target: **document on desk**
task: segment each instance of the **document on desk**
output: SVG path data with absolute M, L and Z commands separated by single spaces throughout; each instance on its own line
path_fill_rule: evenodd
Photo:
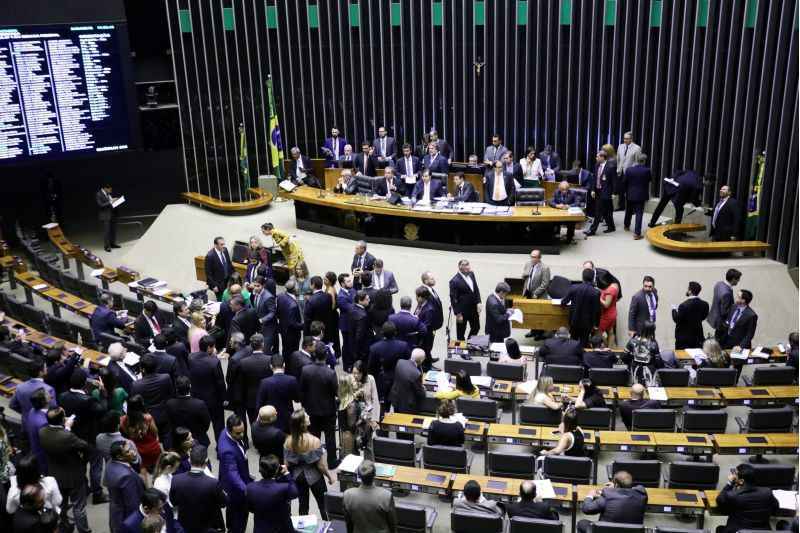
M 491 343 L 489 347 L 490 352 L 495 352 L 503 354 L 507 354 L 505 343 L 503 342 L 494 342 L 496 343 Z
M 293 190 L 297 188 L 297 186 L 288 179 L 285 179 L 279 183 L 279 187 L 284 190 L 288 192 L 292 192 Z
M 794 491 L 780 490 L 773 490 L 772 492 L 779 504 L 779 508 L 782 509 L 796 511 L 798 508 L 798 492 Z
M 516 393 L 531 394 L 536 387 L 537 381 L 535 380 L 531 380 L 524 382 L 518 383 L 516 386 Z
M 297 516 L 291 516 L 292 526 L 295 531 L 310 532 L 315 532 L 317 528 L 318 524 L 318 519 L 316 515 L 301 515 Z
M 511 310 L 511 314 L 509 316 L 509 321 L 517 322 L 518 323 L 522 323 L 523 321 L 523 314 L 521 310 L 517 308 L 515 308 Z
M 359 455 L 349 454 L 343 459 L 338 467 L 338 470 L 351 473 L 355 473 L 360 465 L 364 459 Z
M 471 380 L 473 384 L 478 387 L 486 388 L 490 388 L 492 384 L 492 376 L 471 376 Z
M 542 479 L 540 480 L 532 480 L 536 488 L 536 493 L 539 498 L 543 500 L 554 499 L 556 498 L 556 496 L 551 480 L 547 479 Z
M 91 276 L 94 277 L 100 277 L 104 271 L 103 267 L 98 269 L 95 269 L 91 271 Z
M 41 283 L 43 284 L 38 284 L 32 287 L 34 290 L 39 291 L 46 289 L 50 286 L 49 285 L 45 283 Z
M 667 401 L 668 399 L 666 391 L 664 387 L 648 387 L 647 390 L 650 400 L 661 401 Z
M 123 363 L 129 366 L 134 366 L 140 362 L 140 358 L 139 355 L 133 352 L 127 352 L 123 359 Z
M 748 349 L 743 349 L 739 352 L 730 352 L 730 355 L 729 353 L 731 359 L 743 360 L 747 360 L 750 355 L 750 350 Z
M 584 212 L 582 208 L 578 207 L 569 207 L 567 211 L 568 214 L 573 215 L 580 215 L 584 214 Z
M 685 350 L 687 354 L 693 358 L 701 357 L 702 358 L 706 358 L 705 354 L 701 348 L 686 348 Z
M 125 196 L 123 195 L 111 202 L 112 208 L 116 208 L 126 202 Z
M 550 300 L 552 305 L 561 305 L 561 299 L 560 299 L 555 298 Z
M 763 346 L 758 346 L 751 352 L 750 356 L 752 357 L 756 357 L 764 359 L 768 359 L 770 355 L 771 354 L 763 352 Z

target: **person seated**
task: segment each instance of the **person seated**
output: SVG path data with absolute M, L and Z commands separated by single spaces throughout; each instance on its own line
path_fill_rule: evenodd
M 378 196 L 389 198 L 394 193 L 398 193 L 404 189 L 403 184 L 395 174 L 395 169 L 391 166 L 386 166 L 384 169 L 384 174 L 383 179 L 377 180 L 375 187 L 375 191 Z
M 480 399 L 480 393 L 478 388 L 472 383 L 471 378 L 464 369 L 457 371 L 455 387 L 453 390 L 445 391 L 438 391 L 435 396 L 438 399 L 443 400 L 447 399 L 454 400 L 460 397 L 464 397 L 476 399 Z
M 454 175 L 454 191 L 452 195 L 447 195 L 457 202 L 479 202 L 479 196 L 473 185 L 465 180 L 463 172 L 459 172 Z
M 357 180 L 353 179 L 353 172 L 349 169 L 343 169 L 341 172 L 333 191 L 336 193 L 345 194 L 356 194 L 357 190 Z
M 459 419 L 455 417 L 456 409 L 454 402 L 450 400 L 441 401 L 437 410 L 437 419 L 432 422 L 429 427 L 427 445 L 463 446 L 465 439 L 464 427 Z
M 540 376 L 535 388 L 530 397 L 530 405 L 545 407 L 554 410 L 562 410 L 562 403 L 556 399 L 554 393 L 556 389 L 551 376 Z
M 590 338 L 589 344 L 591 349 L 584 352 L 583 359 L 583 366 L 588 369 L 595 368 L 604 368 L 608 369 L 612 368 L 617 360 L 617 355 L 606 346 L 602 335 L 595 335 Z
M 755 471 L 752 465 L 744 463 L 737 466 L 735 470 L 728 477 L 728 481 L 716 498 L 717 509 L 719 513 L 728 515 L 727 523 L 717 527 L 716 533 L 735 533 L 741 530 L 770 530 L 770 518 L 778 511 L 779 505 L 770 488 L 755 486 Z
M 633 486 L 633 480 L 631 474 L 626 471 L 618 471 L 612 480 L 600 491 L 593 490 L 589 492 L 580 507 L 581 512 L 588 515 L 599 514 L 599 521 L 629 524 L 643 524 L 648 498 L 646 490 L 642 485 Z M 591 521 L 583 519 L 578 522 L 576 530 L 580 533 L 591 533 Z
M 552 338 L 547 339 L 540 348 L 538 355 L 541 360 L 546 364 L 571 365 L 579 366 L 583 364 L 583 350 L 580 341 L 571 339 L 569 331 L 566 327 L 560 327 Z
M 697 356 L 691 367 L 696 370 L 700 368 L 729 368 L 731 362 L 727 354 L 722 349 L 718 341 L 714 339 L 706 339 L 702 345 L 703 356 Z
M 560 435 L 558 443 L 552 448 L 548 450 L 541 450 L 539 456 L 560 455 L 575 457 L 586 457 L 586 451 L 583 431 L 577 424 L 577 412 L 573 407 L 564 412 L 556 433 Z
M 426 169 L 422 171 L 421 175 L 422 179 L 416 183 L 412 192 L 411 196 L 414 201 L 432 203 L 437 198 L 446 195 L 446 190 L 440 180 L 431 178 L 431 171 Z
M 291 160 L 289 170 L 289 178 L 291 182 L 298 186 L 305 185 L 316 188 L 322 188 L 318 178 L 312 174 L 312 166 L 310 158 L 301 154 L 299 147 L 291 147 L 290 152 Z
M 630 394 L 630 399 L 622 401 L 619 406 L 619 412 L 625 426 L 630 432 L 632 424 L 632 415 L 635 410 L 642 409 L 656 409 L 660 407 L 660 403 L 655 400 L 648 400 L 644 398 L 646 389 L 642 384 L 636 383 L 631 387 Z
M 535 519 L 554 520 L 558 520 L 558 514 L 552 507 L 545 503 L 535 501 L 536 495 L 536 485 L 531 480 L 525 480 L 520 484 L 519 495 L 519 501 L 507 503 L 505 506 L 508 517 L 512 518 L 516 516 Z
M 575 400 L 575 409 L 586 409 L 606 406 L 605 400 L 601 392 L 597 387 L 590 379 L 586 378 L 581 380 L 579 383 L 579 393 Z
M 648 372 L 651 377 L 655 373 L 657 369 L 665 367 L 660 355 L 659 345 L 655 339 L 655 323 L 646 319 L 640 331 L 633 336 L 626 345 L 624 359 L 627 364 L 631 365 L 633 376 L 635 382 L 649 382 Z
M 465 485 L 461 495 L 453 501 L 453 510 L 486 515 L 493 517 L 502 517 L 504 514 L 503 508 L 495 501 L 489 500 L 482 496 L 480 485 L 474 480 L 468 480 Z
M 559 183 L 558 187 L 554 192 L 553 198 L 548 202 L 551 207 L 562 210 L 568 209 L 577 205 L 577 200 L 575 194 L 571 189 L 568 181 L 564 180 Z
M 518 343 L 515 339 L 509 337 L 504 341 L 506 349 L 506 353 L 502 354 L 498 359 L 497 363 L 504 364 L 522 366 L 526 366 L 527 362 L 525 358 L 523 358 Z
M 800 366 L 798 360 L 798 332 L 793 332 L 788 335 L 789 349 L 786 365 L 792 367 L 796 369 Z

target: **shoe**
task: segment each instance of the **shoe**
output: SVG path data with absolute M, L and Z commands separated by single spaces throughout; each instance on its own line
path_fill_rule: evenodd
M 440 368 L 433 365 L 431 365 L 429 369 L 429 371 L 433 370 L 434 371 L 441 371 L 441 369 Z
M 439 358 L 437 357 L 431 357 L 429 361 L 431 364 L 439 361 Z
M 525 334 L 525 338 L 532 338 L 536 336 L 536 333 L 532 330 Z
M 630 227 L 628 226 L 624 226 L 624 231 L 628 232 L 630 231 Z
M 111 252 L 111 247 L 106 247 L 103 249 L 107 252 Z
M 649 227 L 647 228 L 653 228 L 657 226 L 658 224 L 649 223 L 647 226 Z
M 472 358 L 468 353 L 461 353 L 460 356 L 461 359 L 469 361 L 473 359 Z
M 614 228 L 604 229 L 603 233 L 612 233 L 616 231 L 616 229 Z
M 590 231 L 589 232 L 585 232 L 584 235 L 586 237 L 594 236 L 596 233 L 597 232 Z
M 92 496 L 92 504 L 96 505 L 101 504 L 108 503 L 110 500 L 108 495 L 104 492 L 100 492 L 95 494 Z
M 643 236 L 641 235 L 634 235 L 633 239 L 635 240 L 639 240 L 643 239 Z
M 112 244 L 111 247 L 112 248 L 120 248 L 122 247 L 116 244 Z

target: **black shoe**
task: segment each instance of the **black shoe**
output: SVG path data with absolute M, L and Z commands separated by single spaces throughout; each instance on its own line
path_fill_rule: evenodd
M 461 353 L 460 356 L 461 359 L 469 361 L 473 359 L 472 358 L 468 353 Z
M 112 248 L 120 248 L 122 247 L 116 244 L 112 244 L 111 247 Z
M 439 358 L 437 357 L 431 357 L 429 360 L 430 364 L 435 363 L 439 361 Z
M 590 231 L 583 234 L 587 237 L 593 236 L 597 233 L 593 231 Z
M 534 331 L 532 330 L 525 334 L 525 338 L 532 338 L 536 336 L 538 334 Z
M 97 493 L 92 496 L 92 504 L 96 505 L 101 504 L 107 503 L 110 501 L 109 497 L 106 493 L 101 491 L 102 492 Z
M 614 228 L 604 229 L 603 233 L 611 233 L 616 231 L 616 229 Z
M 111 252 L 111 247 L 106 247 L 103 249 L 107 252 Z
M 630 226 L 624 226 L 624 231 L 630 231 Z
M 653 228 L 657 226 L 658 224 L 649 223 L 647 226 L 650 228 Z

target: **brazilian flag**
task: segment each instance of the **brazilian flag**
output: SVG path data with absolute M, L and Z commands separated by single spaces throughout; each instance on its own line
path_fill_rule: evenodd
M 248 159 L 246 135 L 243 124 L 239 124 L 240 139 L 239 150 L 239 156 L 240 172 L 243 186 L 245 194 L 250 185 L 249 164 Z
M 284 151 L 278 119 L 274 97 L 272 80 L 270 76 L 267 81 L 269 108 L 269 137 L 270 159 L 272 164 L 273 172 L 280 182 L 283 178 L 283 169 Z
M 751 182 L 751 190 L 748 199 L 747 212 L 747 216 L 745 228 L 745 240 L 758 240 L 758 233 L 760 213 L 760 199 L 761 191 L 765 170 L 765 155 L 761 152 L 756 158 L 755 172 Z

